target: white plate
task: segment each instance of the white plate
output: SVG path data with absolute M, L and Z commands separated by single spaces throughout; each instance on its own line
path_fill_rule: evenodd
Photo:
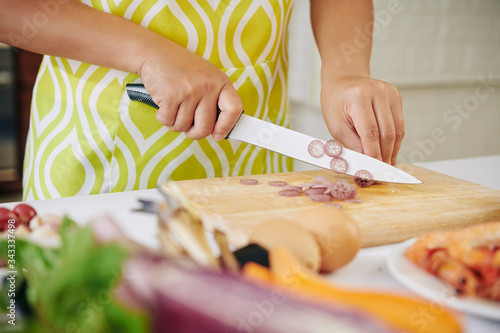
M 391 254 L 388 259 L 387 264 L 389 270 L 393 277 L 403 285 L 417 294 L 429 300 L 452 309 L 466 312 L 466 313 L 498 321 L 500 321 L 500 303 L 471 297 L 467 298 L 462 298 L 455 296 L 454 290 L 439 279 L 420 268 L 404 256 L 404 251 L 417 239 L 411 239 L 398 246 Z

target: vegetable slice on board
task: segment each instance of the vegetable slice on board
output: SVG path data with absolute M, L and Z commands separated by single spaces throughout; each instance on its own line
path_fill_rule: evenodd
M 309 196 L 309 195 L 318 194 L 324 194 L 324 193 L 327 188 L 321 187 L 323 188 L 310 188 L 305 190 L 304 193 Z
M 291 197 L 299 196 L 301 193 L 301 192 L 294 190 L 282 190 L 278 192 L 280 196 Z
M 331 195 L 336 199 L 343 200 L 351 197 L 352 191 L 352 187 L 347 181 L 343 180 L 340 180 L 333 183 L 331 190 Z
M 256 179 L 241 179 L 240 182 L 242 185 L 256 185 L 258 184 L 258 180 Z
M 277 187 L 281 187 L 287 185 L 287 182 L 285 181 L 271 181 L 267 183 L 269 184 L 268 185 Z
M 309 195 L 309 198 L 314 201 L 319 202 L 328 202 L 332 201 L 332 197 L 330 195 L 322 194 L 313 194 Z
M 302 188 L 301 186 L 291 185 L 286 185 L 281 188 L 284 190 L 293 190 L 297 191 L 302 192 Z

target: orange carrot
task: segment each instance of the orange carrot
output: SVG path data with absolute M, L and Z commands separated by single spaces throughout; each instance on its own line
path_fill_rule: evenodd
M 249 263 L 244 267 L 243 275 L 249 279 L 281 286 L 293 295 L 307 297 L 311 300 L 319 301 L 327 305 L 348 305 L 376 316 L 396 328 L 404 332 L 427 333 L 427 332 L 454 333 L 462 332 L 461 326 L 455 317 L 447 310 L 441 306 L 431 302 L 394 294 L 372 291 L 354 291 L 334 286 L 317 275 L 301 271 L 294 258 L 284 248 L 274 248 L 270 253 L 270 262 L 272 272 L 265 268 L 253 263 Z

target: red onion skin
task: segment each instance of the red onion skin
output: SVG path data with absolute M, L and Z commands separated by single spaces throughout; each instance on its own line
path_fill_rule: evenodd
M 286 295 L 278 286 L 266 288 L 252 283 L 237 276 L 201 268 L 186 260 L 156 257 L 149 255 L 137 255 L 130 260 L 125 268 L 126 275 L 130 277 L 124 284 L 153 317 L 153 332 L 171 332 L 180 333 L 203 332 L 211 333 L 228 332 L 276 333 L 301 332 L 311 332 L 324 333 L 331 332 L 331 327 L 344 323 L 360 332 L 395 332 L 376 318 L 357 310 L 332 305 L 325 307 Z M 314 324 L 322 321 L 322 325 Z

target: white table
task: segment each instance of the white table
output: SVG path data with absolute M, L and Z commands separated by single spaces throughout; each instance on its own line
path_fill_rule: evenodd
M 79 223 L 84 223 L 97 216 L 104 214 L 111 214 L 123 227 L 125 232 L 133 239 L 145 245 L 154 247 L 158 245 L 156 238 L 156 220 L 153 216 L 143 213 L 132 212 L 132 208 L 139 207 L 137 199 L 141 198 L 146 199 L 161 200 L 160 195 L 157 190 L 142 190 L 129 192 L 37 201 L 31 203 L 39 213 L 67 214 Z M 331 281 L 341 285 L 364 288 L 368 287 L 409 293 L 389 273 L 386 266 L 386 259 L 396 245 L 387 245 L 363 249 L 350 264 L 329 277 Z M 500 189 L 500 156 L 496 156 L 439 162 L 420 163 L 419 166 L 495 188 Z M 495 333 L 500 332 L 500 323 L 468 315 L 465 318 L 465 332 Z M 12 209 L 16 203 L 2 204 Z
M 429 162 L 414 164 L 431 170 L 469 181 L 475 183 L 500 190 L 500 155 L 492 155 L 494 156 L 489 156 L 450 160 Z

